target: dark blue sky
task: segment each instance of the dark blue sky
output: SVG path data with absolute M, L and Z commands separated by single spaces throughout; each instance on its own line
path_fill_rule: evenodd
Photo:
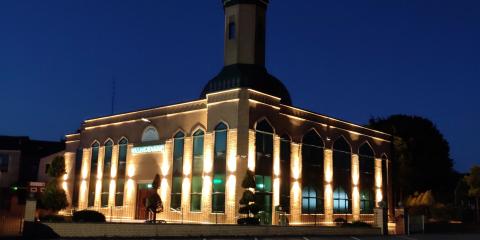
M 219 0 L 103 0 L 53 1 L 2 0 L 0 4 L 0 135 L 26 135 L 39 139 L 57 140 L 78 128 L 84 119 L 110 114 L 112 75 L 117 80 L 116 113 L 196 99 L 204 84 L 220 70 L 223 64 L 223 11 Z M 398 0 L 394 1 L 322 0 L 272 0 L 268 11 L 267 64 L 270 72 L 283 81 L 290 90 L 295 106 L 362 124 L 366 123 L 371 116 L 386 116 L 397 113 L 414 114 L 426 117 L 434 121 L 450 143 L 457 170 L 466 171 L 473 163 L 480 163 L 477 152 L 480 129 L 477 122 L 480 117 L 480 0 Z

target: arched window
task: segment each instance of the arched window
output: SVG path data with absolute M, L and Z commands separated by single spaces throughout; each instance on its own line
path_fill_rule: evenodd
M 173 164 L 172 171 L 173 169 L 172 178 L 171 203 L 170 207 L 173 209 L 180 209 L 181 205 L 182 183 L 183 170 L 184 136 L 185 136 L 183 132 L 179 132 L 174 136 L 173 147 Z
M 112 158 L 113 146 L 113 142 L 112 140 L 108 140 L 105 144 L 104 158 L 103 165 L 102 187 L 101 192 L 101 207 L 108 207 L 109 191 L 111 167 Z
M 266 215 L 265 219 L 271 220 L 272 206 L 272 199 L 273 189 L 272 185 L 273 165 L 273 135 L 274 131 L 271 125 L 266 120 L 262 120 L 256 124 L 256 142 L 255 147 L 256 151 L 255 166 L 255 180 L 256 184 L 255 195 L 255 201 L 259 206 L 261 211 L 263 211 Z
M 335 141 L 333 145 L 333 168 L 334 202 L 334 213 L 351 213 L 351 199 L 350 195 L 351 191 L 351 148 L 349 144 L 343 136 Z
M 368 143 L 363 143 L 359 149 L 359 170 L 360 176 L 359 180 L 360 190 L 360 213 L 370 214 L 373 213 L 374 202 L 375 164 L 374 154 L 373 150 Z
M 281 178 L 280 187 L 280 204 L 283 208 L 286 213 L 290 213 L 290 193 L 291 169 L 291 144 L 290 137 L 286 135 L 283 135 L 280 140 L 280 174 Z
M 225 194 L 226 172 L 226 165 L 227 143 L 227 134 L 228 127 L 223 123 L 221 123 L 216 126 L 214 134 L 215 139 L 214 146 L 214 155 L 213 178 L 212 203 L 212 212 L 217 213 L 221 213 L 225 212 Z
M 143 132 L 142 136 L 142 140 L 140 141 L 144 142 L 157 141 L 159 140 L 159 136 L 158 132 L 155 127 L 151 126 L 148 126 Z
M 94 206 L 95 196 L 96 180 L 98 164 L 99 148 L 99 144 L 96 140 L 92 145 L 91 147 L 90 170 L 89 189 L 88 202 L 87 206 L 89 207 L 93 207 Z
M 119 142 L 119 147 L 117 175 L 116 187 L 115 198 L 115 206 L 123 206 L 124 193 L 125 179 L 126 171 L 127 153 L 128 141 L 126 138 L 122 138 Z
M 204 131 L 198 129 L 193 135 L 193 151 L 192 174 L 191 196 L 190 211 L 201 211 L 201 205 L 202 187 L 203 183 L 202 179 L 203 171 L 204 134 Z
M 302 140 L 302 180 L 303 192 L 308 192 L 310 198 L 314 192 L 319 194 L 315 194 L 315 202 L 311 199 L 302 199 L 302 212 L 303 214 L 323 213 L 324 209 L 324 200 L 323 196 L 324 188 L 323 186 L 324 182 L 324 145 L 322 140 L 316 131 L 312 130 L 305 134 Z M 309 205 L 303 205 L 304 203 Z

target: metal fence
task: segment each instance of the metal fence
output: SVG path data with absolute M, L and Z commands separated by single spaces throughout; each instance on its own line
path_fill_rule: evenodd
M 21 214 L 13 213 L 6 211 L 0 211 L 0 236 L 17 236 L 21 235 L 23 227 L 23 217 Z
M 293 221 L 291 214 L 283 214 L 276 212 L 272 220 L 263 220 L 262 223 L 270 222 L 275 225 L 285 225 L 285 223 L 280 223 L 281 219 L 280 215 L 283 215 L 282 220 L 288 222 L 288 225 L 319 226 L 331 225 L 334 224 L 341 225 L 342 222 L 336 222 L 335 220 L 341 219 L 344 221 L 351 223 L 357 221 L 364 222 L 370 224 L 374 223 L 374 214 L 360 214 L 355 220 L 352 214 L 334 214 L 332 219 L 334 222 L 326 222 L 324 214 L 302 214 Z M 226 215 L 222 213 L 193 212 L 185 209 L 165 209 L 164 212 L 157 214 L 156 219 L 158 221 L 163 220 L 169 223 L 184 224 L 236 224 L 236 220 L 245 216 L 236 214 L 235 218 L 235 222 L 226 222 Z M 122 207 L 90 207 L 86 209 L 97 211 L 104 214 L 107 222 L 135 222 L 139 223 L 153 218 L 148 218 L 149 213 L 138 211 L 135 206 L 124 206 Z M 65 215 L 71 215 L 75 211 L 84 210 L 82 209 L 74 209 L 61 213 Z

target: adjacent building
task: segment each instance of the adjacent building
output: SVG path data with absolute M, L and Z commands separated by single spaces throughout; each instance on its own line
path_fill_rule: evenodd
M 219 74 L 206 84 L 198 100 L 166 106 L 85 120 L 78 133 L 67 135 L 65 156 L 67 169 L 63 184 L 73 208 L 98 210 L 104 213 L 108 219 L 119 220 L 145 219 L 144 200 L 155 174 L 161 175 L 161 186 L 158 191 L 164 204 L 164 212 L 158 217 L 169 222 L 216 223 L 234 224 L 239 217 L 239 201 L 244 190 L 241 185 L 248 168 L 254 172 L 256 182 L 255 197 L 262 210 L 263 224 L 277 224 L 276 206 L 281 206 L 288 216 L 290 224 L 328 224 L 341 217 L 350 221 L 362 219 L 368 221 L 373 219 L 373 208 L 383 201 L 388 202 L 388 207 L 392 208 L 390 193 L 389 164 L 392 136 L 345 121 L 313 112 L 294 106 L 287 88 L 265 68 L 265 36 L 267 0 L 222 0 L 225 14 L 225 65 Z
M 9 208 L 11 196 L 15 195 L 20 198 L 20 202 L 24 202 L 26 196 L 28 183 L 37 180 L 37 173 L 40 165 L 40 159 L 44 157 L 61 151 L 65 149 L 65 144 L 62 142 L 33 140 L 28 137 L 22 136 L 0 136 L 0 208 Z

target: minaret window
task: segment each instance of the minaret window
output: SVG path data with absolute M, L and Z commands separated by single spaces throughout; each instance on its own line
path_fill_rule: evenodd
M 228 25 L 228 36 L 229 40 L 235 39 L 236 37 L 236 26 L 235 22 L 230 22 Z

